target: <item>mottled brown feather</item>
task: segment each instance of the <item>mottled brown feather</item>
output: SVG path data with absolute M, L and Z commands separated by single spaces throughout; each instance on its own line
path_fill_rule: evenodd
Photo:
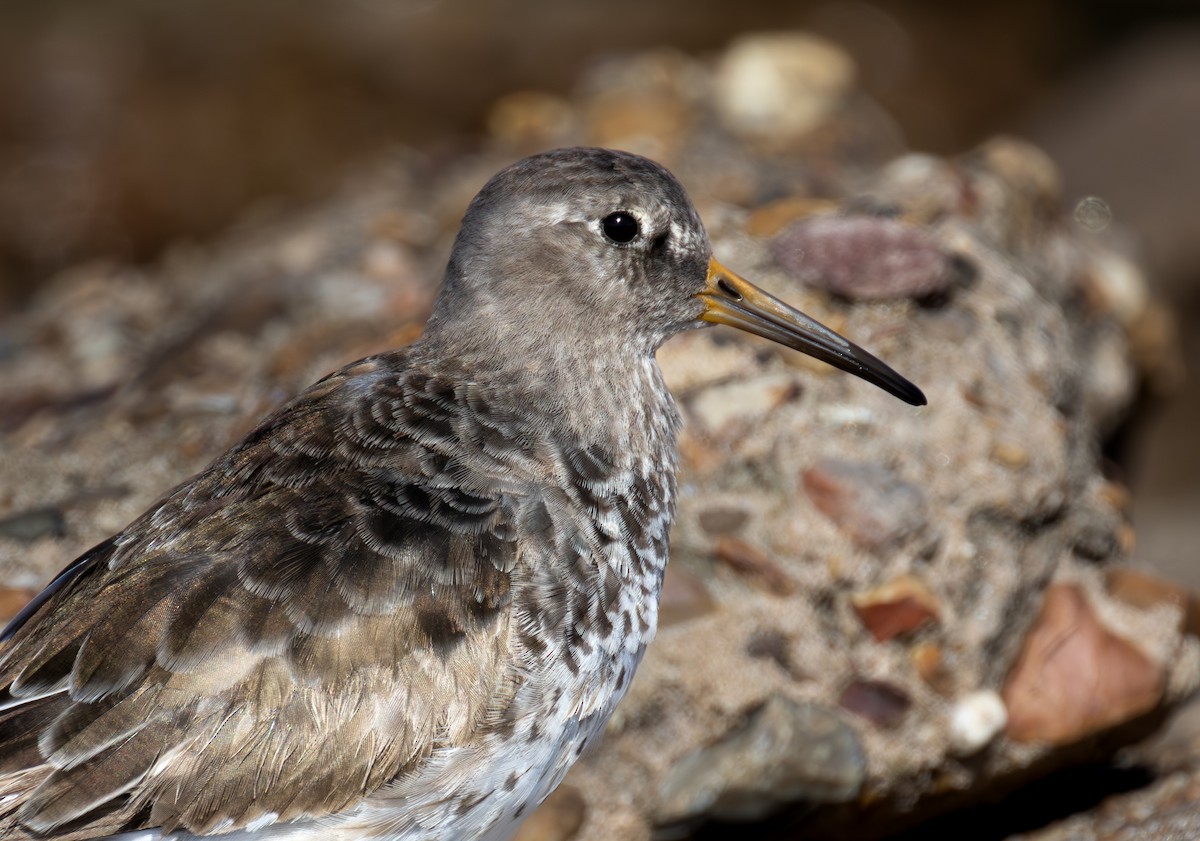
M 516 534 L 505 491 L 522 478 L 508 469 L 500 482 L 492 445 L 520 425 L 512 415 L 490 418 L 485 393 L 473 385 L 469 394 L 415 368 L 399 353 L 361 362 L 321 382 L 267 420 L 239 446 L 136 521 L 65 583 L 0 652 L 1 697 L 29 697 L 68 681 L 70 690 L 0 714 L 0 769 L 29 768 L 36 757 L 48 771 L 16 816 L 35 829 L 110 832 L 142 825 L 203 832 L 219 825 L 242 826 L 272 811 L 284 820 L 341 810 L 398 775 L 437 744 L 468 740 L 484 719 L 497 717 L 514 679 L 503 667 Z M 436 699 L 449 692 L 457 699 L 452 711 Z M 170 754 L 174 761 L 150 774 L 157 761 Z M 468 404 L 483 415 L 463 417 Z M 473 437 L 464 456 L 461 435 Z

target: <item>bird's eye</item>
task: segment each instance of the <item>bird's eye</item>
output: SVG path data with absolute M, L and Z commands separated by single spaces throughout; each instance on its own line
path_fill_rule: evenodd
M 616 243 L 623 244 L 628 243 L 638 236 L 640 228 L 637 218 L 628 212 L 618 211 L 610 214 L 601 221 L 602 230 L 606 237 Z

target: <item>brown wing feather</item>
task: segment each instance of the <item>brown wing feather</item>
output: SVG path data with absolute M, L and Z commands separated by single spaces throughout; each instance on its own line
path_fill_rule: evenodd
M 238 828 L 270 812 L 286 819 L 335 812 L 404 772 L 439 742 L 466 742 L 484 718 L 496 715 L 513 689 L 503 667 L 516 551 L 507 487 L 483 451 L 462 459 L 463 437 L 486 441 L 461 413 L 463 391 L 407 367 L 402 355 L 362 361 L 318 384 L 258 428 L 248 439 L 84 560 L 0 651 L 0 701 L 31 700 L 0 713 L 0 776 L 0 795 L 28 788 L 0 811 L 0 834 L 18 839 L 27 828 L 55 837 L 156 826 L 202 832 L 224 823 Z M 511 423 L 482 414 L 487 430 Z

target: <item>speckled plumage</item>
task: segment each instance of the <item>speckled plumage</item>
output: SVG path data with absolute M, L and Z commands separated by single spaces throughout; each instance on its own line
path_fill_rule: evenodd
M 248 437 L 127 527 L 74 562 L 8 630 L 0 651 L 0 836 L 7 839 L 184 838 L 213 833 L 235 839 L 504 839 L 550 790 L 613 712 L 654 632 L 674 499 L 676 412 L 654 360 L 655 348 L 676 331 L 703 325 L 714 288 L 707 236 L 683 189 L 663 168 L 635 156 L 599 150 L 561 150 L 518 163 L 489 182 L 467 212 L 427 334 L 416 345 L 355 363 L 321 381 L 262 422 Z M 636 215 L 640 235 L 627 245 L 606 238 L 601 220 L 616 210 Z

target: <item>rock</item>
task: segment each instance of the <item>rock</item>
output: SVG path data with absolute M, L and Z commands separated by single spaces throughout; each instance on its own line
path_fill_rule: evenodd
M 1057 166 L 1049 156 L 1035 145 L 1014 137 L 1000 136 L 988 140 L 971 154 L 969 161 L 988 173 L 999 178 L 1009 195 L 1024 200 L 1032 208 L 1045 211 L 1057 205 L 1062 193 L 1061 176 Z M 1022 215 L 1018 213 L 1011 215 L 1014 220 L 1021 221 Z
M 41 507 L 15 513 L 0 519 L 0 537 L 26 542 L 32 541 L 45 537 L 62 537 L 65 533 L 65 522 L 61 512 L 56 507 Z
M 900 156 L 880 168 L 871 181 L 867 194 L 880 202 L 889 202 L 900 208 L 904 219 L 916 224 L 929 224 L 954 212 L 966 203 L 961 169 L 952 162 L 932 155 L 916 153 L 908 153 Z
M 578 789 L 569 784 L 563 784 L 549 795 L 524 823 L 514 837 L 513 841 L 568 841 L 577 835 L 586 817 L 588 803 Z
M 658 790 L 653 811 L 654 824 L 661 829 L 685 829 L 705 818 L 735 821 L 759 820 L 785 805 L 799 803 L 842 803 L 856 797 L 865 776 L 865 758 L 855 733 L 832 712 L 815 704 L 803 704 L 775 695 L 754 711 L 736 728 L 713 744 L 685 756 L 670 769 Z
M 862 216 L 826 215 L 805 219 L 795 223 L 772 241 L 771 249 L 776 261 L 792 278 L 806 285 L 852 300 L 882 300 L 902 298 L 921 298 L 945 292 L 954 284 L 970 276 L 970 269 L 963 259 L 947 253 L 922 229 L 897 219 Z
M 1107 507 L 1123 515 L 1128 515 L 1131 508 L 1131 495 L 1127 486 L 1114 481 L 1103 480 L 1096 486 L 1096 497 Z
M 723 535 L 718 538 L 715 549 L 716 557 L 734 571 L 752 580 L 756 585 L 777 596 L 788 596 L 796 591 L 796 583 L 781 566 L 760 549 L 738 538 Z
M 911 700 L 905 692 L 897 687 L 882 681 L 858 679 L 852 682 L 844 689 L 839 698 L 839 706 L 869 721 L 881 729 L 893 729 L 900 724 L 911 705 Z
M 869 550 L 881 550 L 924 528 L 927 516 L 924 494 L 919 488 L 905 481 L 884 465 L 840 459 L 824 459 L 803 472 L 802 481 L 804 489 L 816 508 L 832 520 L 858 545 Z
M 780 145 L 811 132 L 831 116 L 849 93 L 855 77 L 855 67 L 850 57 L 833 43 L 807 34 L 781 32 L 749 35 L 736 39 L 725 52 L 716 70 L 715 91 L 717 112 L 725 127 L 736 133 Z
M 939 618 L 940 607 L 936 596 L 918 579 L 910 575 L 901 575 L 874 589 L 851 596 L 851 604 L 859 618 L 878 642 L 885 642 L 899 636 L 912 632 Z
M 949 688 L 950 676 L 946 668 L 941 647 L 937 643 L 925 642 L 913 646 L 909 653 L 909 658 L 921 679 L 928 685 L 936 691 L 943 691 Z
M 744 648 L 746 654 L 753 658 L 771 660 L 786 672 L 792 673 L 793 667 L 790 652 L 790 640 L 786 635 L 777 630 L 764 629 L 754 632 L 747 641 Z
M 1112 633 L 1100 623 L 1079 586 L 1057 582 L 1046 589 L 1040 615 L 1026 637 L 1018 659 L 1008 677 L 1002 695 L 1009 714 L 1007 736 L 1015 741 L 1067 744 L 1129 720 L 1156 707 L 1162 696 L 1165 681 L 1162 668 L 1131 642 Z
M 749 513 L 743 509 L 726 506 L 717 506 L 701 512 L 698 521 L 701 529 L 708 535 L 715 536 L 737 532 L 749 519 Z
M 1115 512 L 1097 509 L 1081 507 L 1072 539 L 1072 549 L 1079 558 L 1093 562 L 1102 562 L 1121 552 L 1121 532 L 1128 524 L 1121 521 Z
M 708 614 L 715 610 L 716 605 L 702 579 L 691 570 L 678 562 L 668 564 L 664 576 L 663 589 L 658 612 L 658 626 L 663 628 L 679 624 Z
M 1027 466 L 1030 459 L 1030 454 L 1023 446 L 1013 441 L 999 440 L 993 446 L 990 453 L 992 460 L 1005 467 L 1016 470 Z
M 736 424 L 750 424 L 775 409 L 799 395 L 799 387 L 791 374 L 784 372 L 763 375 L 752 379 L 737 379 L 701 390 L 688 404 L 692 413 L 703 429 L 711 434 L 720 432 Z
M 949 713 L 950 748 L 957 754 L 963 756 L 973 755 L 991 743 L 995 737 L 1004 731 L 1008 718 L 1006 709 L 1000 696 L 992 690 L 979 690 L 956 700 Z

